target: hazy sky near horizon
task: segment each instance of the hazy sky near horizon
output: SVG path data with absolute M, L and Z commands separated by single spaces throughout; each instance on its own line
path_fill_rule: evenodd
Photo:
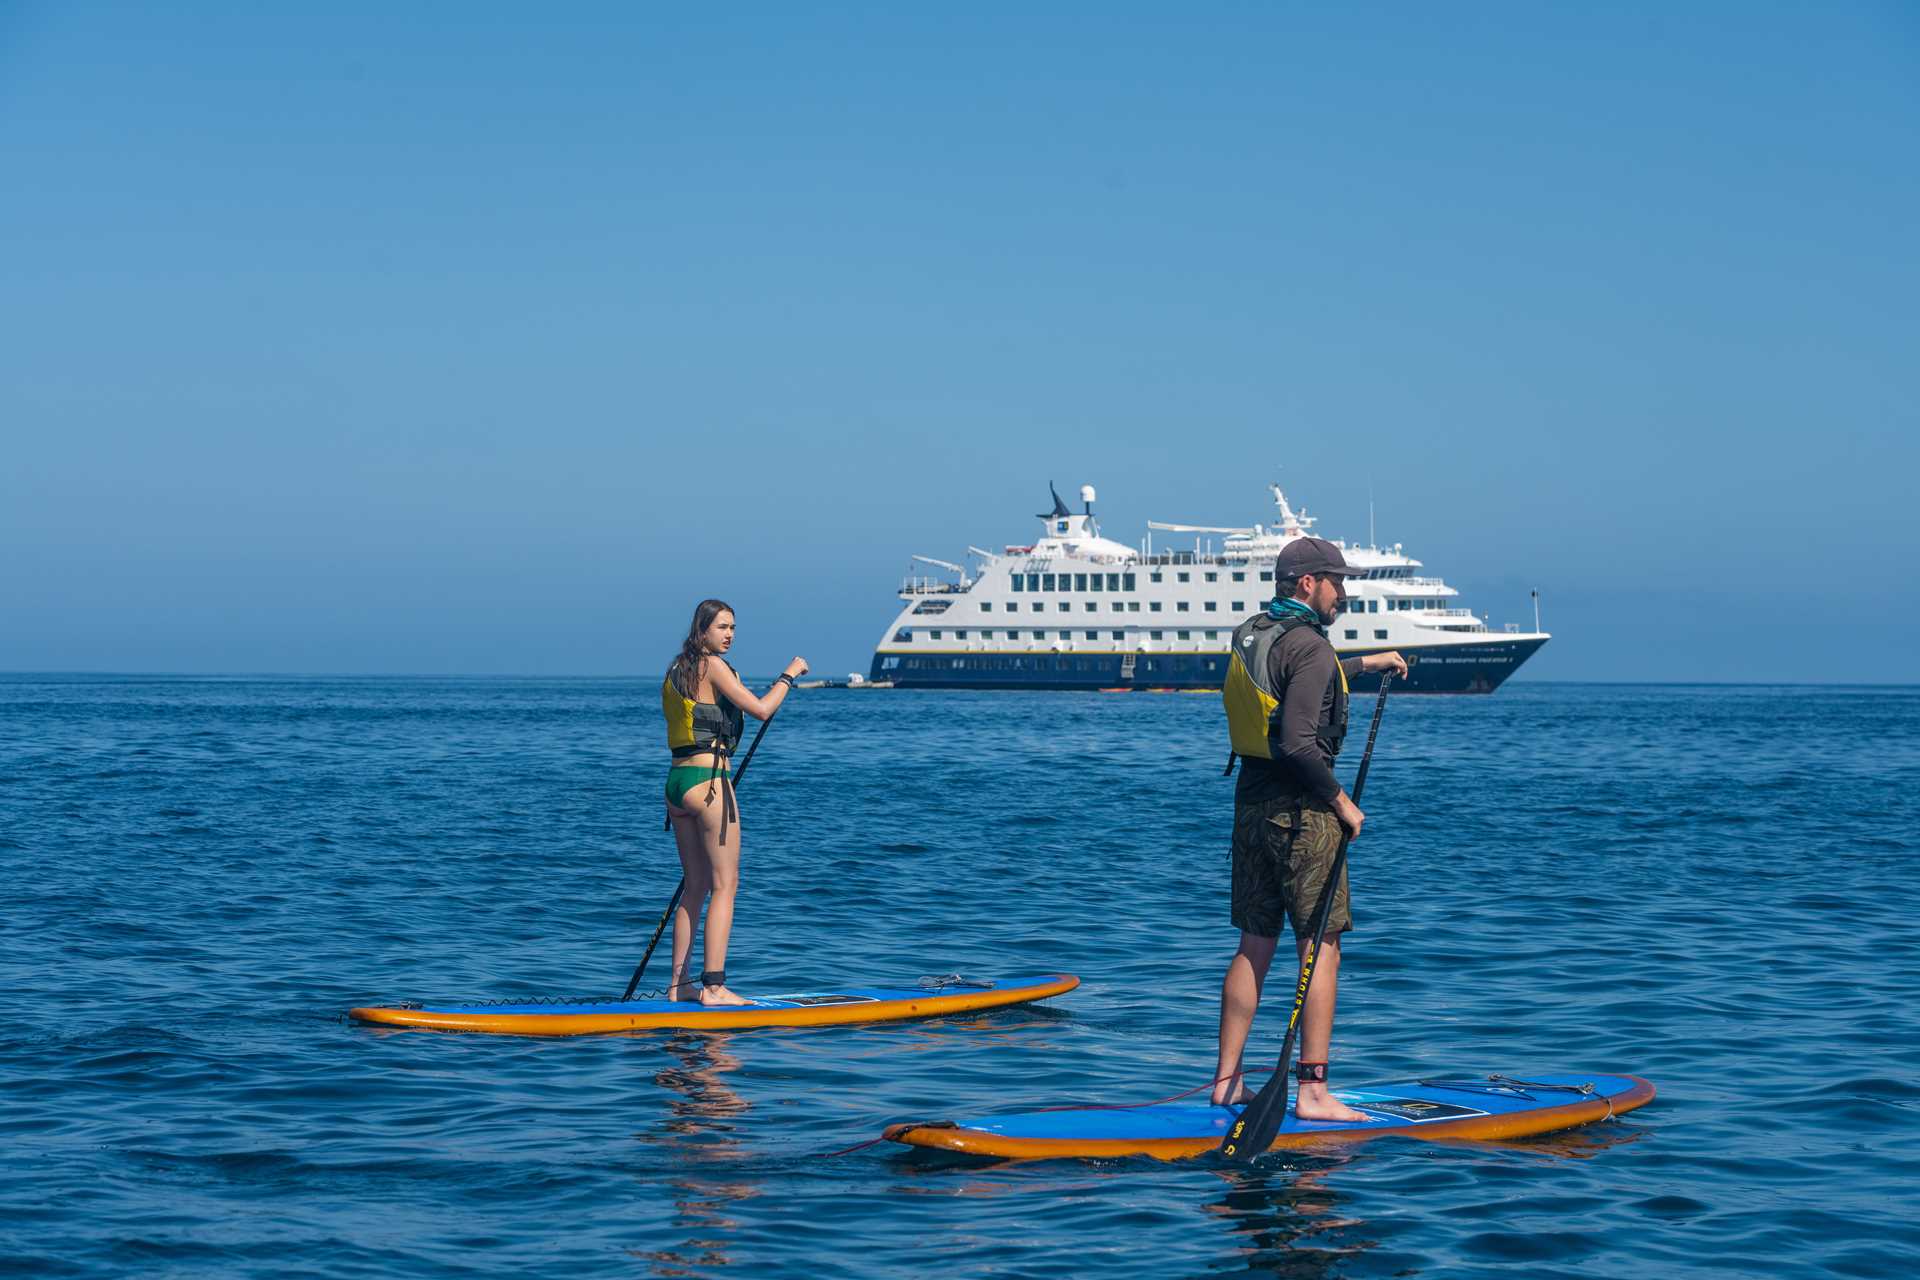
M 1091 481 L 1107 535 L 1136 544 L 1148 519 L 1235 524 L 1269 519 L 1273 478 L 1333 536 L 1364 539 L 1371 491 L 1381 541 L 1400 541 L 1496 622 L 1527 619 L 1533 586 L 1554 639 L 1524 672 L 1539 679 L 1901 680 L 1920 625 L 1916 320 L 1920 283 L 1920 10 L 1907 3 L 1477 4 L 607 5 L 47 5 L 0 2 L 0 670 L 617 674 L 659 671 L 701 595 L 739 606 L 742 667 L 767 672 L 798 651 L 829 675 L 865 669 L 910 556 L 1030 541 L 1051 479 L 1066 496 Z

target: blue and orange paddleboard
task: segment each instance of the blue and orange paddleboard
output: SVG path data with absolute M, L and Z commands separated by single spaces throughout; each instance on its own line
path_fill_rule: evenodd
M 1527 1073 L 1519 1075 L 1450 1076 L 1388 1082 L 1332 1091 L 1338 1099 L 1369 1117 L 1366 1123 L 1303 1121 L 1289 1114 L 1272 1146 L 1294 1147 L 1388 1135 L 1435 1139 L 1508 1139 L 1552 1132 L 1610 1118 L 1643 1106 L 1656 1096 L 1653 1084 L 1635 1075 Z M 1165 1159 L 1192 1157 L 1216 1150 L 1240 1109 L 1199 1101 L 1113 1107 L 1069 1107 L 955 1120 L 894 1124 L 884 1131 L 883 1137 L 910 1146 L 985 1156 L 1018 1158 L 1150 1156 Z
M 914 986 L 827 990 L 750 997 L 745 1006 L 708 1008 L 695 1003 L 655 999 L 472 1004 L 448 1003 L 357 1007 L 348 1012 L 361 1022 L 397 1027 L 519 1035 L 558 1036 L 667 1029 L 725 1030 L 882 1022 L 975 1012 L 1034 1002 L 1073 990 L 1080 980 L 1067 974 L 997 980 L 951 977 L 922 979 Z

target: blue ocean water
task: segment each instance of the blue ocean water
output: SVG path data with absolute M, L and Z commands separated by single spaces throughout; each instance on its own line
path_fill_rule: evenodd
M 1920 1267 L 1920 952 L 1915 943 L 1920 827 L 1920 688 L 1509 686 L 1490 698 L 1396 698 L 1386 712 L 1352 865 L 1358 931 L 1349 940 L 1332 1071 L 1346 1083 L 1433 1071 L 1630 1070 L 1660 1085 L 1651 1107 L 1574 1133 L 1500 1145 L 1387 1140 L 1229 1169 L 1209 1160 L 991 1163 L 861 1143 L 890 1121 L 1169 1095 L 1209 1076 L 1219 974 L 1235 940 L 1224 906 L 1230 793 L 1217 699 L 1203 696 L 802 691 L 777 719 L 742 790 L 747 869 L 730 969 L 740 990 L 1061 969 L 1085 985 L 1049 1006 L 892 1026 L 538 1040 L 391 1031 L 348 1023 L 347 1006 L 394 998 L 496 998 L 617 993 L 677 877 L 658 802 L 664 759 L 652 681 L 53 678 L 0 677 L 0 1269 L 50 1276 L 884 1276 L 940 1271 L 954 1276 L 1895 1275 Z M 1260 1053 L 1277 1050 L 1284 975 L 1255 1033 Z

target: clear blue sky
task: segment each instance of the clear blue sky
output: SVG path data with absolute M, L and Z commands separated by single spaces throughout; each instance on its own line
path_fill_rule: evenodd
M 1920 629 L 1916 300 L 1920 298 L 1920 9 L 1908 3 L 1481 4 L 573 5 L 0 4 L 0 670 L 634 673 L 661 669 L 697 597 L 719 593 L 740 607 L 742 666 L 765 672 L 797 650 L 827 673 L 865 668 L 909 556 L 1029 540 L 1048 484 L 1097 483 L 1108 534 L 1135 543 L 1146 519 L 1232 524 L 1268 518 L 1264 481 L 1278 476 L 1333 536 L 1365 537 L 1369 483 L 1383 541 L 1399 540 L 1499 621 L 1524 618 L 1536 584 L 1555 637 L 1527 674 L 1556 679 L 1898 679 Z

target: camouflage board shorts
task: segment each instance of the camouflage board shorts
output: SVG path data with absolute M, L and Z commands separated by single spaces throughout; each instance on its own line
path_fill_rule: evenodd
M 1307 936 L 1312 926 L 1312 916 L 1341 842 L 1342 826 L 1330 810 L 1308 806 L 1297 809 L 1293 800 L 1236 803 L 1232 849 L 1231 920 L 1242 931 L 1262 937 L 1279 937 L 1284 921 L 1290 921 L 1296 937 Z M 1346 870 L 1343 866 L 1328 918 L 1327 933 L 1333 936 L 1353 928 Z

